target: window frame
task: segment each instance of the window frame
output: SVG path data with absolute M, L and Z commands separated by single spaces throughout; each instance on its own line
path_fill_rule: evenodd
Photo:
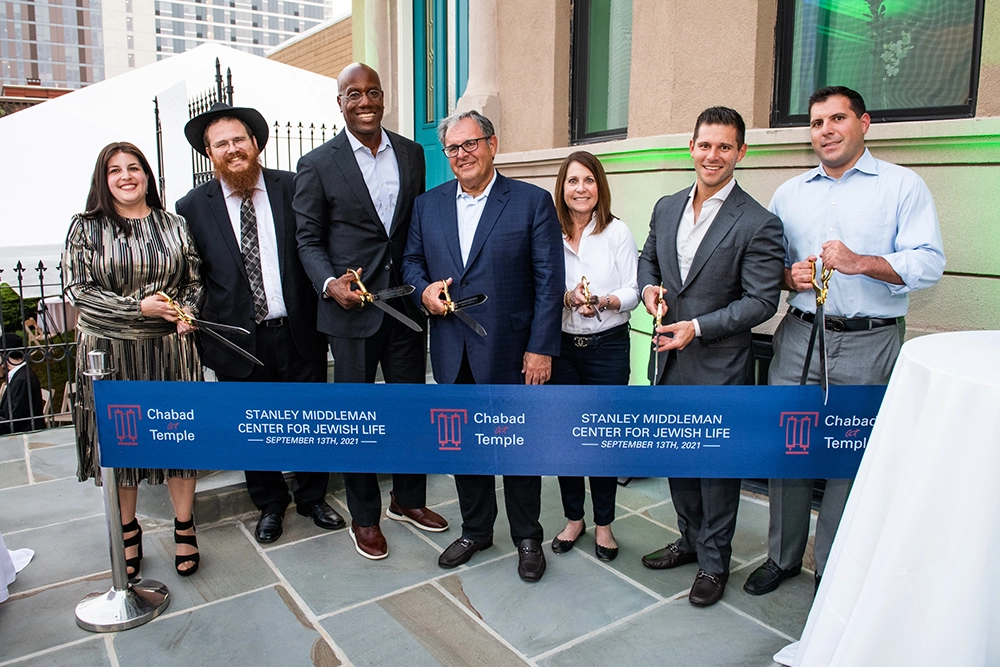
M 587 110 L 589 95 L 590 14 L 591 4 L 590 0 L 576 0 L 573 4 L 573 13 L 571 25 L 570 100 L 570 145 L 579 145 L 627 138 L 628 126 L 595 132 L 586 133 L 587 119 Z
M 808 114 L 789 114 L 793 51 L 794 47 L 794 24 L 796 0 L 778 0 L 775 30 L 775 50 L 770 127 L 808 126 L 809 122 Z M 983 36 L 985 0 L 975 0 L 971 62 L 970 66 L 969 95 L 965 104 L 946 106 L 867 110 L 872 122 L 894 122 L 972 118 L 976 116 Z

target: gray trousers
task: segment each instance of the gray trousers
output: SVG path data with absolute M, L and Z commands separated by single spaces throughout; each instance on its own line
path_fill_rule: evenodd
M 826 332 L 829 385 L 853 385 L 886 384 L 900 349 L 903 329 L 901 324 L 858 332 Z M 770 479 L 769 484 L 770 509 L 769 536 L 769 557 L 783 569 L 790 569 L 801 563 L 808 539 L 813 480 L 789 479 Z M 774 354 L 769 373 L 769 385 L 797 385 L 800 381 L 812 325 L 789 314 L 784 317 L 773 335 Z M 822 576 L 853 480 L 828 480 L 817 523 L 815 546 L 816 573 Z M 819 384 L 820 367 L 817 344 L 811 361 L 808 383 Z

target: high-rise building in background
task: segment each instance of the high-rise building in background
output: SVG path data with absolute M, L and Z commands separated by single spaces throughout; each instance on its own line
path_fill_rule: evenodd
M 0 0 L 0 83 L 10 85 L 30 84 L 54 87 L 79 88 L 211 41 L 218 42 L 258 55 L 330 18 L 332 6 L 337 0 Z

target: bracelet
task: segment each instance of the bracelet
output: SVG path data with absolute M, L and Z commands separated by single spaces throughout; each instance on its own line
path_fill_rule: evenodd
M 608 308 L 610 304 L 610 300 L 608 296 L 604 297 L 605 302 L 603 307 L 599 307 L 599 311 L 601 312 L 605 312 Z
M 572 296 L 572 292 L 566 291 L 563 297 L 563 304 L 564 308 L 568 310 L 572 310 L 573 306 L 571 298 Z

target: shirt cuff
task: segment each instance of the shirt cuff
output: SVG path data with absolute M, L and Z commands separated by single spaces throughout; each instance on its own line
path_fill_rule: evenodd
M 693 319 L 692 322 L 693 325 L 695 330 L 695 336 L 699 338 L 702 336 L 700 326 L 697 319 Z
M 336 279 L 333 277 L 329 277 L 323 284 L 323 288 L 321 294 L 322 298 L 330 298 L 328 293 L 327 288 L 330 283 Z

